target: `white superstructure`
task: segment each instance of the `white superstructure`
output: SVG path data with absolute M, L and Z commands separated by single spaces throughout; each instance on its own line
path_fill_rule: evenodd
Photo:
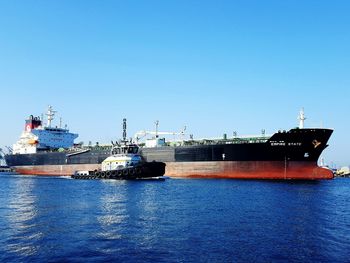
M 25 128 L 21 135 L 19 140 L 13 145 L 13 154 L 20 154 L 35 153 L 39 150 L 43 150 L 58 149 L 62 148 L 66 149 L 71 147 L 74 145 L 74 141 L 78 136 L 78 134 L 70 133 L 68 129 L 64 129 L 60 127 L 51 127 L 52 122 L 55 112 L 51 106 L 49 106 L 47 114 L 48 118 L 48 125 L 43 127 L 42 121 L 39 116 L 34 118 L 32 114 L 26 121 Z
M 123 145 L 125 146 L 114 147 L 112 151 L 112 155 L 106 158 L 102 163 L 102 171 L 108 171 L 126 168 L 128 167 L 132 167 L 142 162 L 142 158 L 141 157 L 138 153 L 138 146 L 136 145 Z

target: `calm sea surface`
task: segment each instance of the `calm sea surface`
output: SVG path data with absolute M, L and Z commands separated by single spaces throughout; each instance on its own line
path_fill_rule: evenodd
M 337 179 L 330 181 L 311 182 L 259 181 L 200 179 L 195 180 L 171 179 L 164 181 L 121 181 L 75 180 L 58 177 L 57 178 L 2 175 L 0 181 L 0 262 L 104 262 L 108 261 L 121 262 L 350 262 L 350 179 Z

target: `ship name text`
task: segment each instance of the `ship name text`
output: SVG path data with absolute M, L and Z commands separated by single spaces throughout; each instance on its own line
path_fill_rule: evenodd
M 271 141 L 271 146 L 302 146 L 302 143 L 300 142 L 287 142 L 289 143 L 282 141 L 273 141 L 272 143 Z

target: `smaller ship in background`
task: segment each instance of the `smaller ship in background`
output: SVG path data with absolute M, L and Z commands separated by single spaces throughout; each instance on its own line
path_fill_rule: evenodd
M 16 174 L 16 173 L 13 169 L 8 166 L 7 165 L 4 158 L 4 154 L 2 149 L 0 147 L 0 175 L 5 174 Z
M 340 177 L 350 177 L 350 170 L 349 166 L 344 166 L 339 169 L 337 171 L 336 169 L 335 176 Z
M 13 169 L 7 166 L 0 166 L 0 175 L 2 175 L 7 174 L 5 175 L 13 174 L 17 174 Z

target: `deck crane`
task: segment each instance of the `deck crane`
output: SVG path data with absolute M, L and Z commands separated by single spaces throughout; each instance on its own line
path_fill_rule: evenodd
M 183 136 L 185 136 L 186 126 L 184 126 L 182 130 L 179 132 L 162 132 L 158 131 L 159 121 L 155 121 L 156 130 L 154 131 L 150 131 L 142 130 L 135 133 L 134 138 L 137 144 L 139 141 L 139 140 L 143 138 L 148 135 L 154 135 L 156 139 L 157 137 L 158 139 L 159 135 L 173 135 L 175 141 L 175 136 L 177 135 L 182 137 L 181 139 L 183 140 Z

